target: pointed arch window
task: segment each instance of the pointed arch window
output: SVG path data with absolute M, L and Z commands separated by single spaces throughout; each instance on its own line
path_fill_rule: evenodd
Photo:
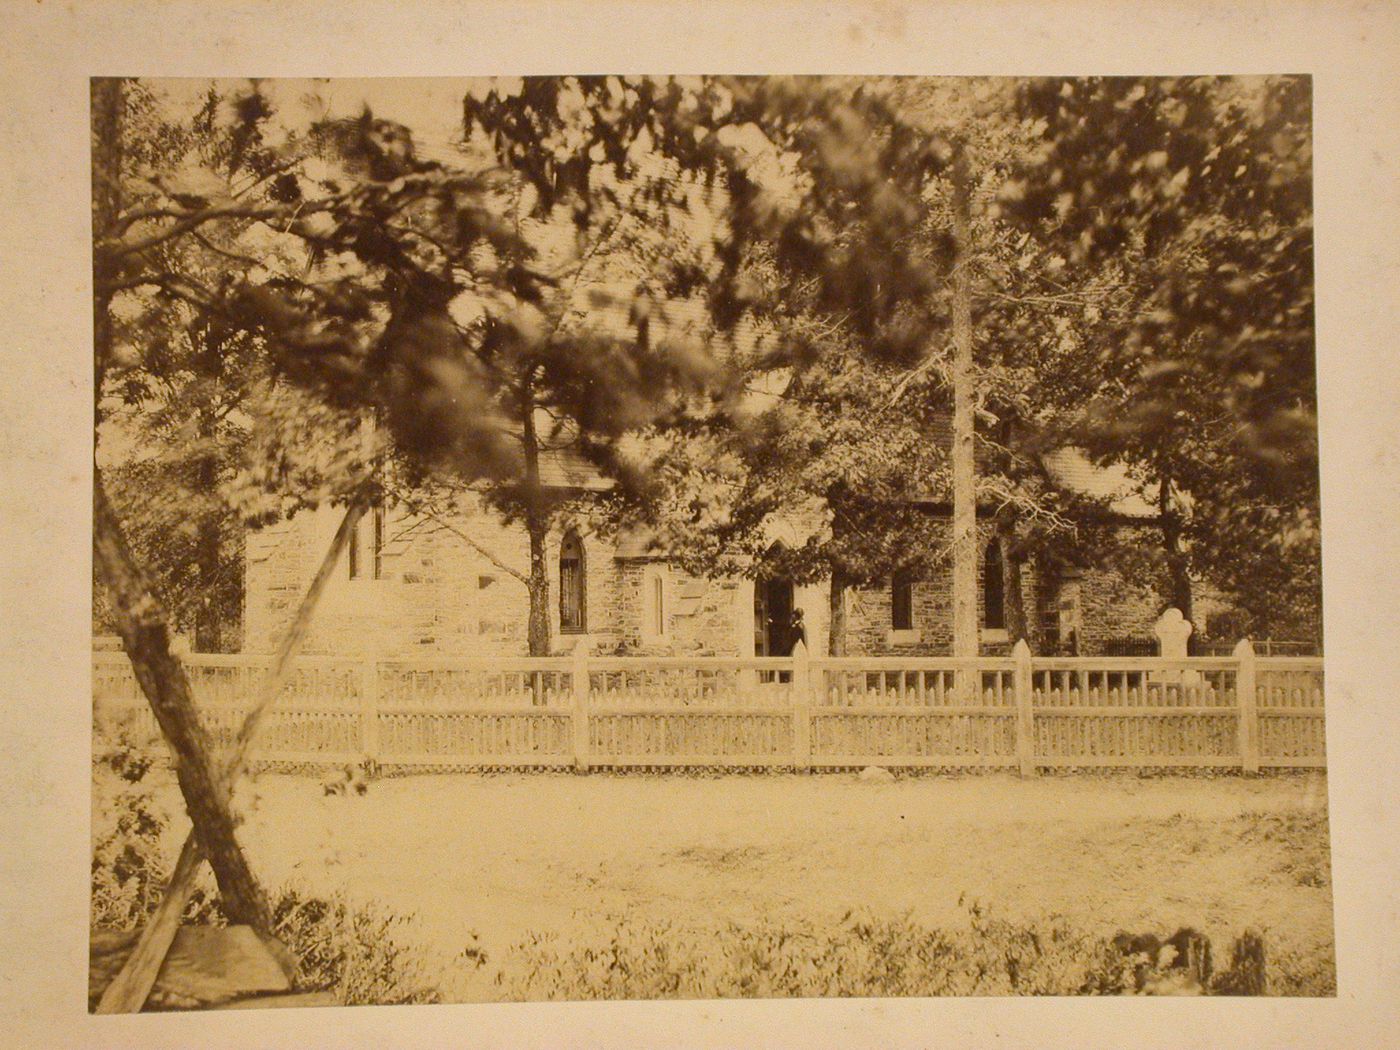
M 559 561 L 560 633 L 586 633 L 586 564 L 583 546 L 576 532 L 568 532 L 561 542 Z
M 1003 572 L 999 543 L 993 542 L 986 547 L 983 566 L 983 627 L 989 630 L 1005 630 L 1005 598 Z

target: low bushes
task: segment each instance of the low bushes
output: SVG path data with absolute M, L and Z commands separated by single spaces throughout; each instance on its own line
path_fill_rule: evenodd
M 412 949 L 396 936 L 404 920 L 371 907 L 353 906 L 338 897 L 317 897 L 292 887 L 275 894 L 272 905 L 276 934 L 298 959 L 297 988 L 330 990 L 343 1005 L 426 1003 L 439 1001 L 439 993 Z M 102 751 L 94 767 L 94 797 L 109 800 L 102 813 L 95 816 L 91 887 L 91 921 L 94 929 L 131 929 L 141 926 L 160 900 L 170 870 L 160 844 L 168 823 L 145 779 L 152 762 L 123 740 Z M 196 890 L 185 916 L 185 922 L 221 925 L 226 921 L 205 872 L 206 883 Z
M 849 915 L 834 929 L 793 922 L 687 928 L 622 920 L 593 943 L 561 944 L 553 934 L 534 934 L 513 948 L 497 981 L 501 999 L 536 1000 L 1029 995 L 1261 994 L 1260 967 L 1265 966 L 1262 939 L 1248 932 L 1232 948 L 1226 969 L 1199 982 L 1168 955 L 1155 958 L 1122 949 L 1109 938 L 1083 933 L 1056 917 L 1028 924 L 999 919 L 973 904 L 966 928 L 928 929 L 908 919 Z M 1268 970 L 1264 985 L 1289 994 L 1329 994 L 1324 973 Z

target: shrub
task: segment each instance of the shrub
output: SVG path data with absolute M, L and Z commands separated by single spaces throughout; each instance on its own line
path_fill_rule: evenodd
M 338 1002 L 344 1005 L 391 1005 L 439 1002 L 440 996 L 413 950 L 395 938 L 395 929 L 407 920 L 369 906 L 352 906 L 340 897 L 324 898 L 305 895 L 295 889 L 284 889 L 273 903 L 275 933 L 299 960 L 298 986 L 335 990 Z
M 512 950 L 509 968 L 497 978 L 504 995 L 513 999 L 611 999 L 992 995 L 1118 994 L 1133 988 L 1133 961 L 1115 950 L 1107 939 L 1078 933 L 1056 918 L 1039 925 L 1007 922 L 973 905 L 967 930 L 950 931 L 921 927 L 905 917 L 890 920 L 849 913 L 833 931 L 818 931 L 810 923 L 729 925 L 719 929 L 695 930 L 620 920 L 605 943 L 561 948 L 554 934 L 533 934 Z
M 832 930 L 799 921 L 731 924 L 713 929 L 619 919 L 597 941 L 562 945 L 555 933 L 534 933 L 512 948 L 495 982 L 503 999 L 543 1000 L 894 996 L 1083 995 L 1172 994 L 1256 995 L 1297 995 L 1335 995 L 1335 980 L 1330 952 L 1265 951 L 1262 938 L 1249 930 L 1234 943 L 1228 966 L 1204 987 L 1187 970 L 1158 968 L 1173 965 L 1148 954 L 1128 952 L 1109 938 L 1078 931 L 1057 916 L 1033 922 L 1010 922 L 973 903 L 966 927 L 940 930 L 915 924 L 909 917 L 885 918 L 849 914 Z

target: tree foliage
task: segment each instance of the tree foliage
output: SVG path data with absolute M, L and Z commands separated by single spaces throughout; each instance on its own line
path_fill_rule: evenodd
M 1306 77 L 1256 80 L 1130 78 L 1056 79 L 1031 82 L 1020 91 L 1019 106 L 1041 136 L 1000 198 L 1003 211 L 1044 247 L 1060 288 L 1096 289 L 1077 319 L 1081 351 L 1074 360 L 1089 384 L 1072 392 L 1084 403 L 1076 436 L 1102 462 L 1125 462 L 1160 507 L 1170 572 L 1177 582 L 1204 575 L 1235 593 L 1257 629 L 1315 631 L 1318 606 L 1318 524 L 1312 259 L 1310 84 Z

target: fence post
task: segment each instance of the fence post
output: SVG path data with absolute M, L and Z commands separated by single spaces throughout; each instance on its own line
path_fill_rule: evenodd
M 573 756 L 576 769 L 586 772 L 589 768 L 589 701 L 590 685 L 587 653 L 585 645 L 580 642 L 573 650 L 570 668 L 573 700 L 572 727 Z
M 1238 736 L 1241 767 L 1246 774 L 1258 773 L 1260 766 L 1259 727 L 1257 706 L 1255 653 L 1251 642 L 1247 638 L 1241 640 L 1234 649 L 1233 656 L 1238 661 L 1236 683 L 1236 695 L 1238 711 Z
M 1026 641 L 1023 637 L 1012 650 L 1015 662 L 1014 679 L 1014 694 L 1016 710 L 1016 726 L 1015 731 L 1016 755 L 1021 776 L 1027 777 L 1036 775 L 1033 699 L 1032 654 Z
M 377 765 L 379 754 L 379 665 L 377 657 L 369 655 L 362 666 L 361 699 L 361 739 L 363 758 L 372 766 Z
M 792 734 L 794 753 L 794 769 L 809 770 L 811 763 L 811 680 L 812 670 L 806 645 L 799 639 L 792 651 Z

